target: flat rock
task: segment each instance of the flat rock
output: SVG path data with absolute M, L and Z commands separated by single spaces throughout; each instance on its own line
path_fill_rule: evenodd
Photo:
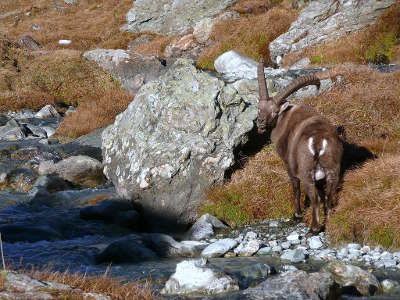
M 82 55 L 87 59 L 96 62 L 101 67 L 112 75 L 131 95 L 135 95 L 142 86 L 147 83 L 158 78 L 162 74 L 166 72 L 170 63 L 166 61 L 161 61 L 153 56 L 146 56 L 120 49 L 95 49 L 86 52 Z
M 238 284 L 229 276 L 220 272 L 218 272 L 206 267 L 206 260 L 191 260 L 189 261 L 184 261 L 177 264 L 176 271 L 169 279 L 166 283 L 164 289 L 160 292 L 163 294 L 188 294 L 192 293 L 207 294 L 215 294 L 232 291 L 239 290 Z
M 292 249 L 284 250 L 284 251 L 280 258 L 284 260 L 287 260 L 295 263 L 304 261 L 306 257 L 304 252 L 302 249 L 296 248 L 298 249 Z
M 235 247 L 238 243 L 236 240 L 228 238 L 224 239 L 222 239 L 217 241 L 213 243 L 208 246 L 202 251 L 201 256 L 206 258 L 219 257 L 223 256 L 224 254 Z
M 332 277 L 329 273 L 312 273 L 308 274 L 303 271 L 294 271 L 290 272 L 287 272 L 279 276 L 269 278 L 258 285 L 252 288 L 246 290 L 242 293 L 249 298 L 246 299 L 252 299 L 256 300 L 261 299 L 276 300 L 274 299 L 306 300 L 310 299 L 314 300 L 327 299 L 335 299 L 335 291 L 334 286 L 335 284 Z
M 323 244 L 319 236 L 313 236 L 309 238 L 308 241 L 310 249 L 317 250 L 317 249 L 321 249 L 323 246 Z

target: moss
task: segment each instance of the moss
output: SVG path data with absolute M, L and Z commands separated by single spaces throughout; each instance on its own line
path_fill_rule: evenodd
M 312 65 L 313 64 L 322 64 L 323 62 L 323 56 L 321 55 L 315 55 L 310 57 L 312 58 L 310 60 Z
M 373 44 L 371 44 L 365 52 L 365 60 L 368 62 L 378 64 L 386 64 L 393 60 L 395 53 L 396 46 L 399 42 L 396 32 L 392 31 L 393 32 L 387 32 L 383 33 L 378 36 Z

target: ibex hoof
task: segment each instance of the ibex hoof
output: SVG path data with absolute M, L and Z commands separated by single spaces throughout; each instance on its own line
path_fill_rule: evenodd
M 312 236 L 317 235 L 325 230 L 325 226 L 319 226 L 317 227 L 312 227 L 306 235 L 306 237 L 308 237 Z
M 303 217 L 302 213 L 294 213 L 293 216 L 293 220 L 296 221 L 302 221 Z

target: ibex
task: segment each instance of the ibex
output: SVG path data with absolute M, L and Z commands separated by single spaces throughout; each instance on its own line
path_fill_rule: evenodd
M 275 145 L 276 151 L 284 162 L 292 185 L 293 191 L 294 219 L 302 219 L 302 213 L 300 203 L 300 181 L 306 195 L 312 203 L 312 216 L 311 233 L 319 233 L 322 228 L 319 221 L 319 214 L 320 200 L 324 206 L 325 222 L 327 217 L 328 208 L 332 208 L 334 198 L 336 195 L 339 182 L 343 145 L 336 128 L 326 119 L 320 115 L 310 107 L 305 105 L 293 105 L 287 102 L 286 98 L 301 88 L 310 85 L 315 85 L 319 88 L 321 79 L 328 77 L 334 74 L 307 75 L 297 79 L 271 99 L 269 96 L 265 79 L 263 61 L 258 65 L 259 102 L 259 115 L 257 121 L 258 132 L 263 135 L 268 127 L 271 131 L 271 140 Z

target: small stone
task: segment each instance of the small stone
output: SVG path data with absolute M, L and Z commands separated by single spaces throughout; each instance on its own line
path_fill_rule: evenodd
M 297 243 L 299 240 L 299 234 L 297 232 L 293 232 L 286 238 L 289 242 L 293 243 Z
M 251 232 L 247 232 L 244 239 L 247 240 L 255 240 L 257 237 L 257 233 L 250 231 Z
M 319 249 L 321 249 L 323 246 L 323 244 L 319 236 L 311 236 L 313 237 L 309 238 L 308 243 L 309 241 L 309 247 L 314 250 Z
M 217 241 L 213 243 L 208 246 L 202 251 L 201 256 L 206 258 L 219 257 L 223 256 L 225 253 L 237 246 L 238 242 L 234 239 L 226 238 L 227 239 L 222 239 Z
M 71 44 L 73 42 L 70 40 L 59 40 L 58 44 L 61 45 L 67 46 Z
M 305 256 L 304 251 L 303 251 L 300 249 L 293 249 L 295 250 L 288 249 L 290 250 L 285 250 L 283 254 L 282 254 L 280 258 L 286 260 L 288 260 L 295 263 L 298 262 L 304 261 L 305 260 Z
M 272 219 L 269 223 L 269 227 L 273 227 L 274 228 L 279 226 L 279 221 L 273 220 Z
M 294 272 L 298 270 L 295 266 L 291 265 L 283 265 L 282 268 L 282 270 L 284 273 L 289 272 Z
M 282 251 L 282 247 L 278 245 L 279 246 L 276 246 L 272 247 L 272 251 L 275 252 L 281 252 Z
M 279 244 L 278 243 L 276 240 L 272 240 L 268 242 L 271 247 L 275 247 Z
M 238 256 L 251 256 L 258 251 L 262 243 L 260 240 L 250 240 L 242 243 L 236 248 L 235 247 L 234 251 Z
M 225 274 L 217 272 L 211 269 L 206 267 L 207 260 L 202 259 L 200 260 L 194 260 L 184 261 L 177 264 L 175 273 L 172 275 L 166 283 L 164 289 L 160 292 L 163 294 L 185 294 L 190 293 L 215 294 L 223 292 L 234 291 L 239 290 L 239 286 L 232 278 Z
M 384 294 L 392 294 L 395 289 L 399 291 L 400 291 L 400 285 L 398 282 L 388 279 L 386 279 L 381 282 L 382 290 Z
M 394 252 L 393 255 L 396 259 L 400 260 L 400 251 L 396 252 Z
M 272 248 L 270 247 L 264 247 L 260 249 L 259 250 L 257 253 L 257 255 L 261 255 L 259 256 L 271 254 Z
M 386 259 L 381 261 L 383 262 L 385 268 L 392 268 L 396 267 L 397 263 L 395 260 L 391 259 Z
M 347 257 L 349 253 L 347 248 L 342 248 L 338 251 L 337 256 L 339 258 L 343 258 Z
M 363 246 L 361 249 L 361 254 L 366 254 L 370 252 L 371 250 L 369 246 Z
M 35 115 L 36 118 L 44 119 L 49 118 L 57 118 L 60 116 L 55 108 L 51 105 L 46 105 L 38 112 Z
M 380 260 L 392 260 L 393 258 L 392 254 L 386 251 L 384 252 L 380 255 Z

